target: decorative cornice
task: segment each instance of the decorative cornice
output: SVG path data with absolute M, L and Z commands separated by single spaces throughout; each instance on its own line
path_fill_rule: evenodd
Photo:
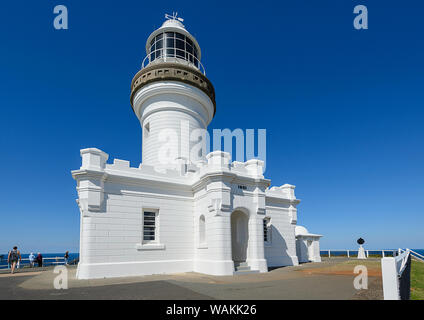
M 134 111 L 133 99 L 136 92 L 142 87 L 153 82 L 169 80 L 176 81 L 180 81 L 191 85 L 201 90 L 209 96 L 214 106 L 214 116 L 216 111 L 215 91 L 212 84 L 206 76 L 205 76 L 199 71 L 191 67 L 176 63 L 165 63 L 161 63 L 152 65 L 138 71 L 132 80 L 131 85 L 131 94 L 130 99 L 131 105 Z
M 267 193 L 266 192 L 265 197 L 267 201 L 271 201 L 271 203 L 281 203 L 288 204 L 296 206 L 297 205 L 301 202 L 301 199 L 293 199 L 283 198 L 283 197 L 270 194 Z
M 96 179 L 104 181 L 108 178 L 108 174 L 102 170 L 98 170 L 82 169 L 78 169 L 80 170 L 75 170 L 71 171 L 72 177 L 76 180 L 83 178 L 86 179 Z

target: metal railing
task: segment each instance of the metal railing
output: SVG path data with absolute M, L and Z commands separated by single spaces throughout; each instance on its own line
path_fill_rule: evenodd
M 349 258 L 352 256 L 356 256 L 358 250 L 342 250 L 336 249 L 338 250 L 334 250 L 330 249 L 332 250 L 322 250 L 320 251 L 320 255 L 326 257 L 337 257 L 337 256 L 341 257 L 346 256 Z M 368 258 L 370 254 L 373 255 L 378 255 L 382 257 L 390 256 L 393 257 L 399 254 L 399 249 L 366 249 L 365 252 Z M 422 255 L 413 250 L 409 249 L 411 254 L 411 257 L 422 262 L 424 262 L 424 255 Z
M 409 249 L 411 254 L 411 258 L 412 257 L 422 262 L 424 262 L 424 256 L 410 249 Z
M 57 256 L 59 257 L 49 257 L 43 258 L 43 262 L 42 265 L 43 267 L 47 266 L 58 265 L 64 265 L 65 263 L 65 257 L 61 257 Z M 29 258 L 22 258 L 19 264 L 19 268 L 26 268 L 31 267 L 30 261 Z M 6 264 L 4 265 L 0 265 L 0 270 L 3 269 L 10 269 L 11 265 L 10 264 Z M 72 260 L 68 259 L 68 264 L 72 264 L 74 263 L 76 259 L 72 259 Z M 35 261 L 34 259 L 33 264 L 34 267 L 38 267 L 38 263 L 36 259 Z
M 356 256 L 358 251 L 359 250 L 333 250 L 329 249 L 331 250 L 321 250 L 320 254 L 325 256 L 331 257 L 344 256 L 344 252 L 349 259 L 352 256 Z M 366 251 L 365 249 L 366 257 L 368 258 L 371 251 L 371 255 L 380 255 L 381 257 L 385 257 L 386 255 L 391 256 L 395 256 L 398 250 L 390 249 L 367 249 Z
M 197 57 L 190 53 L 185 51 L 188 56 L 188 61 L 186 57 L 180 56 L 178 54 L 172 55 L 163 54 L 163 50 L 167 49 L 157 49 L 150 53 L 144 58 L 142 62 L 141 69 L 143 69 L 151 64 L 163 62 L 173 62 L 178 63 L 189 66 L 198 70 L 206 76 L 205 68 Z M 151 57 L 153 53 L 155 57 L 152 61 Z M 157 58 L 157 52 L 160 52 L 159 56 Z

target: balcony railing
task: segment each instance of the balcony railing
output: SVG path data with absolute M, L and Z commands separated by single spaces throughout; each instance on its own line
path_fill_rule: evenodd
M 157 63 L 165 62 L 169 62 L 178 63 L 189 66 L 197 70 L 206 75 L 205 69 L 199 59 L 189 52 L 185 52 L 186 57 L 180 56 L 178 54 L 174 55 L 165 54 L 163 51 L 167 49 L 158 49 L 153 51 L 143 59 L 141 69 L 143 69 L 150 65 L 153 65 Z M 152 59 L 153 55 L 156 58 Z

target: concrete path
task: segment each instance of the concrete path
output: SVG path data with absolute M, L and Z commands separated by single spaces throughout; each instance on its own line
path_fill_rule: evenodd
M 68 267 L 68 290 L 57 290 L 52 286 L 56 275 L 52 270 L 33 272 L 23 272 L 12 275 L 0 274 L 0 299 L 148 299 L 167 299 L 171 300 L 182 299 L 234 299 L 238 300 L 261 299 L 273 300 L 278 299 L 329 299 L 333 300 L 360 299 L 382 299 L 381 275 L 378 274 L 379 262 L 367 261 L 370 273 L 368 290 L 356 290 L 353 286 L 353 280 L 356 275 L 352 272 L 356 261 L 333 260 L 320 263 L 310 263 L 299 266 L 278 268 L 267 273 L 230 276 L 212 276 L 196 273 L 187 273 L 168 275 L 158 275 L 135 277 L 87 280 L 75 280 L 76 267 Z

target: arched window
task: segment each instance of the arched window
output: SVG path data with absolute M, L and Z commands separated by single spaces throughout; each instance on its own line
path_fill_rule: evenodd
M 206 234 L 205 223 L 205 219 L 204 215 L 201 215 L 199 219 L 199 244 L 205 244 L 206 240 Z

